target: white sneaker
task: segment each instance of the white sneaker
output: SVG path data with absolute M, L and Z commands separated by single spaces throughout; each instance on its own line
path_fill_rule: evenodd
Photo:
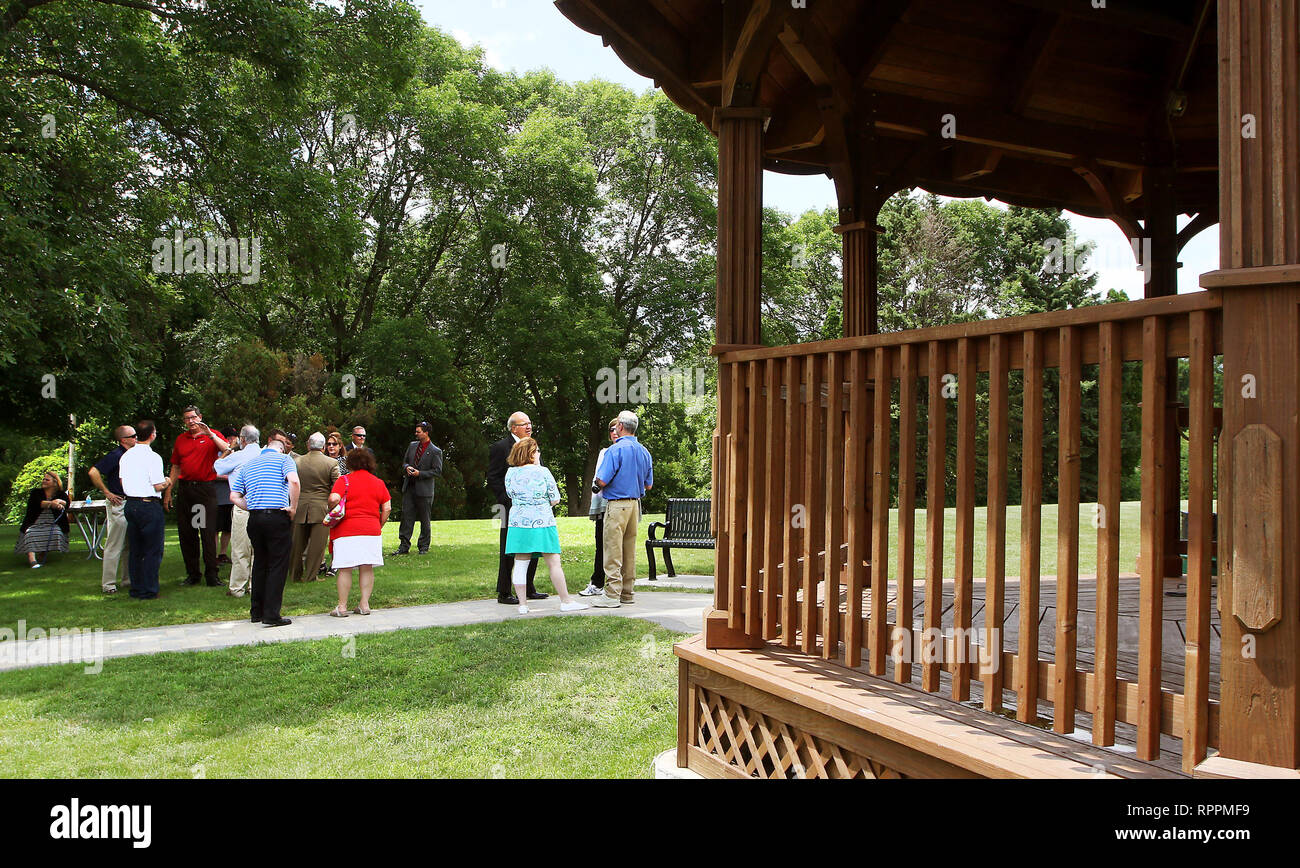
M 31 569 L 37 569 L 42 567 L 43 565 L 39 563 L 35 563 L 31 564 Z
M 526 605 L 520 605 L 518 608 L 518 613 L 522 615 L 527 614 L 531 611 Z
M 563 612 L 570 612 L 584 610 L 589 608 L 588 604 L 574 601 L 575 602 L 562 603 L 559 609 Z
M 598 588 L 593 584 L 589 583 L 587 587 L 578 592 L 580 596 L 590 597 L 591 596 L 595 596 L 603 593 L 603 588 Z
M 598 608 L 620 608 L 621 604 L 618 599 L 608 597 L 602 593 L 591 605 Z

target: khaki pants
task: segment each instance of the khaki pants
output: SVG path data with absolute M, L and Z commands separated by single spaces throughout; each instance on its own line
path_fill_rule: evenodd
M 228 586 L 231 593 L 241 597 L 246 592 L 250 581 L 253 553 L 252 545 L 247 531 L 249 516 L 247 511 L 236 506 L 232 512 L 230 547 L 229 549 L 232 566 Z
M 290 560 L 292 581 L 315 581 L 320 567 L 323 562 L 329 539 L 329 528 L 320 522 L 309 524 L 293 524 L 293 539 Z
M 115 506 L 109 503 L 107 508 L 102 567 L 102 589 L 106 591 L 117 588 L 119 574 L 122 570 L 123 564 L 122 554 L 127 540 L 127 526 L 125 514 L 125 503 Z
M 635 560 L 638 524 L 640 517 L 640 501 L 635 499 L 607 501 L 604 523 L 603 545 L 604 549 L 605 594 L 608 598 L 628 602 L 632 601 L 635 576 Z

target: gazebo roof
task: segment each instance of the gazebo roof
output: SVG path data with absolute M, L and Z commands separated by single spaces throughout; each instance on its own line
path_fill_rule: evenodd
M 804 9 L 784 0 L 559 0 L 555 4 L 572 22 L 603 39 L 630 68 L 654 80 L 675 103 L 712 127 L 717 108 L 755 108 L 771 115 L 763 142 L 766 168 L 793 174 L 829 173 L 836 183 L 844 219 L 860 219 L 863 204 L 911 185 L 950 196 L 984 196 L 1035 207 L 1063 207 L 1085 215 L 1113 218 L 1132 235 L 1154 188 L 1173 196 L 1179 213 L 1201 214 L 1199 229 L 1218 218 L 1217 58 L 1213 0 L 1112 0 L 1098 10 L 1087 0 L 1001 0 L 980 4 L 959 0 L 807 0 Z

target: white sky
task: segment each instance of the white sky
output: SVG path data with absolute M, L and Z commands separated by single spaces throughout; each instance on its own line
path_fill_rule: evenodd
M 600 39 L 571 24 L 548 0 L 415 0 L 426 22 L 453 34 L 463 45 L 478 44 L 484 48 L 486 60 L 497 69 L 522 72 L 547 67 L 562 79 L 573 81 L 600 78 L 619 83 L 640 92 L 653 87 L 653 82 L 630 71 Z M 1109 221 L 1067 214 L 1079 241 L 1091 241 L 1096 247 L 1089 264 L 1099 274 L 1098 290 L 1120 289 L 1135 299 L 1143 296 L 1142 273 L 1135 267 L 1129 243 L 1119 228 Z M 836 205 L 833 183 L 824 176 L 791 176 L 768 172 L 764 179 L 764 204 L 794 214 Z M 1218 228 L 1214 227 L 1201 233 L 1182 250 L 1178 292 L 1197 291 L 1199 274 L 1218 268 Z M 1180 228 L 1187 220 L 1180 217 Z

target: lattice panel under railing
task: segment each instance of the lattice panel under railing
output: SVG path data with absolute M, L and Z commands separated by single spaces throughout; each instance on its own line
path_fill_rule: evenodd
M 765 779 L 900 779 L 903 775 L 867 758 L 858 755 L 838 745 L 757 711 L 707 689 L 697 687 L 699 728 L 695 734 L 697 746 L 723 763 L 733 766 L 747 776 Z

